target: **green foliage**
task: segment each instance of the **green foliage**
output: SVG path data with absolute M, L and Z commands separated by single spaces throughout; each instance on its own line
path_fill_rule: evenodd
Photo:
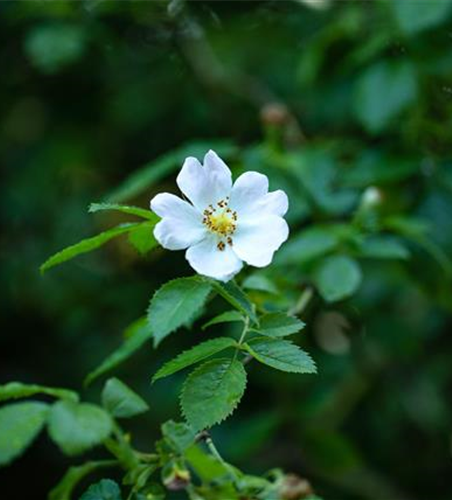
M 224 359 L 211 360 L 203 364 L 190 374 L 184 385 L 181 396 L 181 405 L 182 411 L 189 424 L 196 430 L 208 428 L 220 422 L 229 416 L 235 409 L 244 393 L 246 385 L 246 373 L 242 363 L 234 359 Z
M 249 343 L 244 346 L 250 354 L 260 362 L 278 370 L 295 373 L 316 373 L 316 368 L 315 364 L 308 354 L 290 341 L 272 338 L 257 338 L 249 341 Z
M 400 241 L 392 237 L 384 236 L 374 236 L 364 240 L 359 250 L 361 256 L 364 257 L 380 259 L 400 259 L 405 260 L 410 257 L 410 253 L 407 247 Z
M 116 237 L 129 232 L 138 226 L 138 223 L 128 223 L 126 224 L 122 224 L 101 233 L 93 237 L 85 239 L 76 244 L 70 246 L 57 253 L 48 259 L 40 268 L 41 274 L 53 267 L 59 265 L 80 255 L 94 250 L 100 247 L 109 241 Z
M 25 384 L 18 382 L 11 382 L 4 385 L 0 385 L 0 401 L 3 401 L 11 399 L 17 399 L 24 398 L 38 394 L 43 394 L 63 399 L 67 399 L 76 402 L 80 399 L 76 392 L 65 389 L 59 388 L 47 387 L 34 384 Z
M 25 49 L 30 60 L 33 65 L 44 73 L 48 74 L 52 74 L 69 65 L 77 61 L 83 54 L 86 48 L 88 39 L 87 34 L 82 26 L 65 24 L 51 24 L 38 26 L 29 32 L 25 40 Z
M 398 117 L 417 97 L 417 86 L 415 70 L 409 62 L 388 62 L 384 61 L 371 67 L 358 79 L 354 104 L 354 110 L 357 117 L 369 132 L 377 134 L 382 131 Z
M 117 211 L 128 215 L 132 215 L 149 220 L 155 224 L 159 219 L 152 211 L 133 206 L 113 203 L 92 203 L 89 207 L 89 213 L 95 213 L 101 211 Z
M 270 337 L 285 337 L 296 333 L 303 329 L 305 325 L 301 320 L 293 316 L 277 312 L 279 313 L 270 313 L 263 315 L 260 319 L 260 325 L 258 331 L 264 335 Z
M 231 281 L 224 283 L 212 279 L 207 281 L 209 281 L 214 289 L 228 302 L 240 312 L 249 317 L 253 323 L 257 323 L 257 318 L 253 305 L 246 294 L 243 291 L 235 282 Z
M 237 311 L 233 310 L 231 311 L 227 311 L 216 316 L 202 326 L 203 331 L 211 326 L 224 323 L 235 322 L 240 322 L 244 320 L 242 314 Z
M 100 366 L 88 374 L 85 380 L 85 384 L 87 385 L 91 384 L 94 380 L 112 370 L 124 362 L 131 356 L 147 341 L 152 337 L 152 333 L 148 327 L 146 318 L 141 318 L 128 327 L 125 333 L 125 339 L 122 345 L 111 354 L 102 362 Z
M 234 347 L 238 344 L 231 338 L 225 337 L 213 338 L 195 346 L 188 350 L 183 352 L 173 359 L 162 366 L 153 377 L 153 381 L 166 377 L 197 363 L 218 353 L 228 348 Z
M 447 0 L 413 1 L 405 1 L 391 0 L 390 4 L 392 8 L 399 26 L 402 31 L 409 36 L 413 36 L 424 30 L 431 29 L 445 21 L 450 14 L 452 9 L 451 3 Z
M 148 222 L 141 224 L 129 232 L 128 239 L 132 245 L 140 254 L 144 255 L 157 246 L 158 246 L 158 243 L 153 235 L 153 231 L 155 226 L 155 222 Z
M 196 437 L 194 432 L 187 424 L 183 423 L 175 422 L 171 420 L 164 423 L 161 428 L 163 437 L 167 440 L 171 446 L 177 453 L 182 454 L 186 452 L 195 442 Z
M 57 485 L 49 492 L 48 500 L 71 500 L 73 491 L 82 479 L 93 472 L 106 467 L 111 467 L 116 465 L 116 461 L 109 461 L 105 460 L 103 461 L 93 461 L 84 463 L 83 465 L 70 467 Z
M 137 394 L 133 391 L 125 384 L 116 378 L 111 378 L 106 383 L 102 392 L 102 403 L 105 409 L 113 416 L 119 418 L 127 418 L 146 412 L 149 408 L 146 402 Z
M 101 443 L 108 437 L 112 430 L 112 421 L 110 416 L 101 408 L 95 405 L 87 403 L 77 403 L 66 401 L 61 401 L 52 406 L 49 416 L 48 427 L 49 435 L 65 454 L 70 455 L 76 455 L 84 452 Z
M 28 447 L 40 432 L 45 424 L 48 412 L 48 405 L 40 402 L 21 402 L 11 404 L 0 408 L 0 466 L 6 465 L 21 455 Z
M 153 333 L 154 346 L 156 346 L 171 333 L 179 328 L 193 319 L 198 311 L 205 303 L 211 289 L 209 282 L 194 277 L 190 278 L 180 278 L 169 282 L 164 285 L 156 292 L 151 301 L 148 311 L 148 324 Z
M 102 479 L 101 481 L 95 484 L 90 486 L 87 490 L 80 498 L 80 500 L 122 500 L 121 492 L 119 486 L 113 481 L 109 479 Z
M 361 283 L 362 277 L 360 268 L 357 262 L 348 256 L 336 255 L 327 258 L 322 261 L 316 270 L 314 278 L 319 291 L 323 298 L 328 302 L 335 302 L 346 298 L 354 294 Z

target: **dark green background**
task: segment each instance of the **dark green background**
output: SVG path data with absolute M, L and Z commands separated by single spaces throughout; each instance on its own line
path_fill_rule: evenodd
M 93 1 L 1 1 L 0 11 L 1 218 L 1 304 L 0 383 L 11 380 L 80 388 L 85 375 L 120 343 L 123 329 L 144 312 L 155 288 L 168 279 L 191 273 L 181 254 L 156 251 L 143 259 L 121 240 L 89 256 L 74 261 L 41 277 L 37 268 L 52 252 L 123 220 L 115 215 L 87 215 L 88 202 L 101 200 L 134 171 L 166 152 L 202 139 L 207 147 L 224 139 L 231 163 L 237 170 L 260 168 L 258 148 L 271 146 L 276 134 L 262 120 L 262 107 L 271 102 L 284 103 L 299 126 L 288 126 L 283 148 L 312 152 L 314 201 L 295 185 L 290 187 L 292 233 L 316 223 L 350 219 L 366 186 L 379 186 L 388 212 L 425 220 L 429 226 L 428 241 L 441 251 L 411 245 L 412 258 L 406 262 L 363 260 L 364 283 L 355 297 L 329 306 L 316 296 L 305 317 L 308 327 L 299 339 L 318 362 L 319 376 L 298 376 L 251 368 L 248 392 L 236 415 L 212 433 L 225 457 L 256 474 L 278 465 L 308 478 L 325 500 L 451 500 L 451 439 L 452 343 L 450 339 L 452 299 L 446 257 L 452 250 L 452 8 L 448 1 L 337 1 L 313 9 L 302 2 L 190 2 L 186 8 L 175 2 Z M 181 330 L 154 352 L 149 345 L 116 372 L 149 401 L 151 412 L 131 423 L 139 446 L 150 447 L 163 419 L 178 417 L 177 394 L 182 378 L 175 377 L 150 387 L 150 377 L 161 362 L 205 335 L 196 326 L 191 334 Z M 1 499 L 42 499 L 70 462 L 43 436 L 24 457 L 0 473 Z M 129 201 L 146 208 L 154 193 L 175 187 L 172 173 Z M 85 391 L 85 398 L 96 400 L 100 383 Z M 303 265 L 293 264 L 293 273 L 305 276 Z M 281 187 L 278 175 L 271 178 L 273 188 Z M 325 198 L 319 197 L 326 181 Z

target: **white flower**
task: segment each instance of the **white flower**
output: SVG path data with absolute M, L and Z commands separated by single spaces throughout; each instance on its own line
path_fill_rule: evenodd
M 158 194 L 151 201 L 151 209 L 163 219 L 155 226 L 154 236 L 165 249 L 178 250 L 186 249 L 186 259 L 197 273 L 223 281 L 228 281 L 240 271 L 244 262 L 255 267 L 264 267 L 270 264 L 275 252 L 287 238 L 289 231 L 287 223 L 283 218 L 288 209 L 288 197 L 282 190 L 268 192 L 268 177 L 257 172 L 245 172 L 232 184 L 231 171 L 215 152 L 209 151 L 205 156 L 203 165 L 196 159 L 190 156 L 186 159 L 177 178 L 178 187 L 191 203 L 169 193 Z

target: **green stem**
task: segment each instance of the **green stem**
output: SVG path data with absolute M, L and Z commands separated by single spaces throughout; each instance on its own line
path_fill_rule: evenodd
M 234 354 L 234 361 L 237 357 L 238 353 L 241 349 L 241 347 L 245 339 L 247 333 L 249 329 L 249 317 L 245 317 L 244 322 L 244 326 L 239 339 L 238 342 L 236 350 Z
M 228 472 L 235 483 L 236 482 L 237 482 L 239 478 L 238 477 L 232 466 L 226 462 L 220 454 L 218 450 L 212 440 L 209 434 L 205 438 L 205 442 L 210 452 L 223 466 Z
M 289 309 L 289 314 L 296 315 L 301 314 L 306 308 L 313 297 L 314 293 L 312 288 L 308 287 L 303 290 L 297 302 L 293 307 Z

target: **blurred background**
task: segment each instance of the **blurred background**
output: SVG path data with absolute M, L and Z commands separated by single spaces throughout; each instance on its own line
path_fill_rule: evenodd
M 329 300 L 316 292 L 303 316 L 308 326 L 297 341 L 311 352 L 319 367 L 318 377 L 290 375 L 251 367 L 248 393 L 234 416 L 212 433 L 224 456 L 249 472 L 261 473 L 276 466 L 308 478 L 325 500 L 452 500 L 451 468 L 452 356 L 451 325 L 452 175 L 452 4 L 445 0 L 330 1 L 326 0 L 149 2 L 139 1 L 35 1 L 0 1 L 0 148 L 2 175 L 0 199 L 3 231 L 0 239 L 2 304 L 0 348 L 0 383 L 15 380 L 80 389 L 85 376 L 122 342 L 124 329 L 143 314 L 155 289 L 166 280 L 191 273 L 181 253 L 155 251 L 141 256 L 122 238 L 40 277 L 38 266 L 55 251 L 125 220 L 116 214 L 87 214 L 88 203 L 108 199 L 145 206 L 156 192 L 175 189 L 174 178 L 184 156 L 201 156 L 212 146 L 237 172 L 255 169 L 269 174 L 273 189 L 284 188 L 290 193 L 292 240 L 270 271 L 254 275 L 253 293 L 264 302 L 267 294 L 290 296 L 297 286 L 314 286 L 319 259 L 339 251 L 353 257 L 355 283 Z M 196 328 L 173 335 L 156 352 L 149 344 L 114 372 L 148 400 L 151 412 L 131 422 L 138 449 L 152 446 L 162 420 L 179 417 L 177 395 L 182 378 L 176 376 L 151 387 L 150 377 L 165 360 L 207 334 Z M 25 456 L 0 473 L 3 499 L 43 499 L 71 462 L 43 435 Z M 365 244 L 361 233 L 391 232 L 391 239 Z M 99 380 L 84 392 L 85 399 L 96 401 L 101 386 Z M 334 224 L 335 231 L 325 230 L 325 224 Z

